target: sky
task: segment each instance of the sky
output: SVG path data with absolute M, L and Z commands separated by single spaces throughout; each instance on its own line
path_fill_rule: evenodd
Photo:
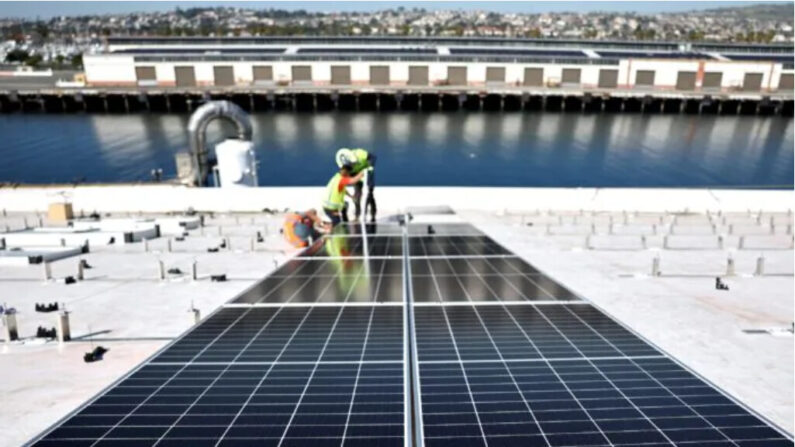
M 407 8 L 420 7 L 431 10 L 438 9 L 474 9 L 508 13 L 537 13 L 559 11 L 607 11 L 649 13 L 686 11 L 732 6 L 743 6 L 761 2 L 743 1 L 579 1 L 490 2 L 478 1 L 469 2 L 455 1 L 382 1 L 277 1 L 273 2 L 215 1 L 210 2 L 144 1 L 96 1 L 90 2 L 68 1 L 12 1 L 8 2 L 0 1 L 0 17 L 50 18 L 54 16 L 69 15 L 104 14 L 172 10 L 177 8 L 228 6 L 253 8 L 296 9 L 303 9 L 315 12 L 354 11 L 369 11 L 403 6 Z

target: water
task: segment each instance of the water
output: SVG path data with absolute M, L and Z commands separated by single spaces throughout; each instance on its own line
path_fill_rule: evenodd
M 650 187 L 654 186 L 793 187 L 793 119 L 769 117 L 607 114 L 582 115 L 578 114 L 394 113 L 331 113 L 323 114 L 264 114 L 252 116 L 261 185 L 324 185 L 335 170 L 332 153 L 340 146 L 369 148 L 378 155 L 377 183 L 383 185 Z M 151 168 L 162 168 L 167 178 L 175 176 L 174 153 L 187 147 L 187 115 L 134 115 L 0 115 L 0 181 L 31 183 L 69 182 L 79 178 L 89 182 L 147 181 Z M 226 129 L 218 122 L 211 124 L 208 139 L 218 142 Z

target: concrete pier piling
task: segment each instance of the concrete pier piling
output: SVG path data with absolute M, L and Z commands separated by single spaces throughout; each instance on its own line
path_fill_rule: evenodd
M 159 280 L 164 281 L 166 278 L 166 272 L 164 263 L 161 259 L 157 261 L 158 269 L 158 276 Z
M 194 260 L 191 265 L 191 277 L 192 281 L 197 281 L 198 279 L 198 273 L 197 262 L 198 261 Z
M 452 92 L 449 86 L 410 86 L 406 90 L 367 85 L 376 91 L 358 91 L 359 86 L 346 86 L 354 92 L 339 93 L 336 86 L 321 88 L 299 85 L 283 85 L 276 90 L 259 86 L 237 87 L 238 92 L 227 95 L 210 94 L 205 86 L 196 86 L 168 92 L 157 89 L 142 88 L 133 94 L 122 87 L 102 86 L 90 86 L 85 89 L 54 94 L 49 86 L 35 85 L 23 93 L 0 88 L 0 113 L 72 113 L 80 111 L 88 113 L 191 113 L 200 104 L 210 99 L 226 99 L 251 112 L 274 110 L 289 111 L 322 112 L 334 110 L 351 111 L 488 111 L 521 112 L 544 111 L 550 112 L 605 113 L 639 112 L 650 114 L 739 114 L 767 116 L 772 115 L 793 116 L 793 101 L 791 95 L 779 92 L 758 92 L 758 97 L 739 99 L 731 92 L 725 92 L 726 98 L 715 98 L 708 92 L 698 90 L 677 92 L 678 98 L 663 97 L 671 92 L 583 87 L 579 89 L 529 88 L 518 86 L 485 86 L 461 86 L 465 91 Z
M 84 280 L 84 262 L 82 258 L 79 258 L 77 262 L 77 280 L 81 281 Z

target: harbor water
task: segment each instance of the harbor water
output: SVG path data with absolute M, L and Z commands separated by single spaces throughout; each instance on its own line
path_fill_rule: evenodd
M 612 114 L 522 113 L 352 113 L 332 112 L 315 114 L 291 113 L 269 113 L 252 115 L 261 186 L 324 185 L 334 170 L 333 153 L 339 147 L 364 147 L 378 154 L 377 183 L 382 185 L 429 186 L 682 187 L 793 188 L 793 119 L 777 117 Z M 175 177 L 174 153 L 187 149 L 187 115 L 16 115 L 0 115 L 0 182 L 39 183 L 149 181 L 151 169 L 162 168 L 165 178 Z M 215 121 L 208 130 L 208 141 L 218 142 L 229 129 Z

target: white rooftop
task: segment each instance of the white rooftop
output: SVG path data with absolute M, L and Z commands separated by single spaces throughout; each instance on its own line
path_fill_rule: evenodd
M 625 213 L 619 203 L 587 209 L 584 200 L 552 203 L 551 193 L 544 197 L 528 193 L 523 202 L 504 201 L 516 193 L 506 190 L 479 210 L 476 206 L 479 194 L 452 197 L 439 188 L 433 197 L 418 195 L 418 202 L 439 204 L 448 195 L 461 220 L 469 221 L 501 243 L 784 429 L 793 432 L 793 338 L 790 330 L 793 319 L 793 286 L 792 215 L 786 211 L 793 191 L 728 194 L 712 210 L 731 208 L 706 217 L 708 194 L 675 191 L 670 195 L 626 191 Z M 260 213 L 223 213 L 207 219 L 204 229 L 193 229 L 183 242 L 172 241 L 172 252 L 168 251 L 166 237 L 148 241 L 148 252 L 142 243 L 91 247 L 91 252 L 80 257 L 89 263 L 85 280 L 68 286 L 57 279 L 76 274 L 78 257 L 52 262 L 52 280 L 44 281 L 42 266 L 0 266 L 1 303 L 17 308 L 22 341 L 0 344 L 0 446 L 15 446 L 25 442 L 95 395 L 192 325 L 191 305 L 199 309 L 203 318 L 294 254 L 278 233 L 282 216 Z M 54 327 L 56 313 L 35 313 L 34 303 L 65 302 L 70 313 L 73 341 L 62 345 L 33 338 L 37 326 Z M 0 206 L 28 202 L 30 210 L 7 211 L 0 224 L 19 229 L 24 219 L 36 223 L 41 202 L 29 199 L 37 194 L 28 190 L 19 197 L 0 189 Z M 725 274 L 728 255 L 734 258 L 736 274 L 725 279 L 730 291 L 715 290 L 714 276 Z M 257 202 L 256 208 L 281 207 L 286 200 L 301 196 L 287 187 L 279 197 Z M 98 344 L 110 349 L 102 362 L 83 363 L 82 355 Z M 184 272 L 159 280 L 158 259 Z M 217 246 L 223 238 L 229 238 L 231 249 L 209 254 L 205 249 Z M 400 191 L 385 189 L 378 199 L 389 206 L 388 198 L 402 196 Z M 765 256 L 764 276 L 754 276 L 758 256 Z M 650 276 L 653 257 L 659 256 L 661 276 Z M 561 191 L 559 197 L 587 197 L 587 191 Z M 226 273 L 229 282 L 209 282 L 209 274 Z M 197 261 L 199 281 L 190 281 L 190 268 Z M 262 243 L 251 243 L 257 230 L 266 238 Z M 141 191 L 126 191 L 127 197 L 138 206 L 135 198 Z M 99 195 L 86 191 L 96 206 Z M 525 203 L 524 210 L 503 205 Z M 724 235 L 723 249 L 718 246 L 717 235 Z M 748 333 L 744 330 L 769 330 L 773 333 Z M 689 206 L 691 214 L 674 213 Z M 647 236 L 644 250 L 640 235 Z M 84 200 L 80 190 L 74 200 Z M 744 249 L 738 246 L 744 235 Z

